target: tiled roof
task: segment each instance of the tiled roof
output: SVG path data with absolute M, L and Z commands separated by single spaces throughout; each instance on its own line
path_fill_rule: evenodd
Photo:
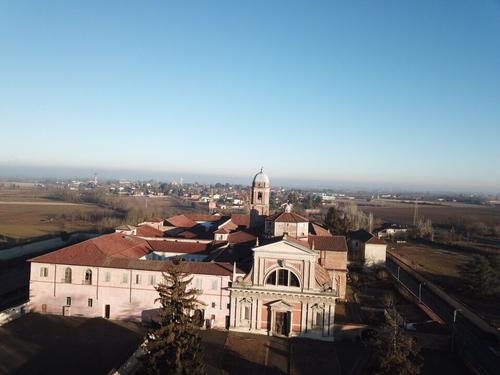
M 137 236 L 146 237 L 163 237 L 165 233 L 161 231 L 146 224 L 137 228 L 136 234 Z
M 249 227 L 250 225 L 250 215 L 248 214 L 232 214 L 231 217 L 231 222 L 235 224 L 238 227 Z
M 317 264 L 316 263 L 315 271 L 316 269 L 315 275 L 315 279 L 318 287 L 327 288 L 331 287 L 332 285 L 331 279 L 330 276 L 326 270 L 321 265 Z
M 306 218 L 302 216 L 292 212 L 279 212 L 265 218 L 266 221 L 280 222 L 297 223 L 309 222 L 310 221 Z
M 130 258 L 137 259 L 151 252 L 152 249 L 147 241 L 138 237 L 125 235 L 118 233 L 114 233 L 87 240 L 41 256 L 35 257 L 32 261 L 61 264 L 87 264 L 99 262 L 108 257 Z
M 345 236 L 324 236 L 310 235 L 308 238 L 309 247 L 310 245 L 311 249 L 314 242 L 314 250 L 337 251 L 346 251 L 348 250 Z
M 356 231 L 352 231 L 348 233 L 348 238 L 358 240 L 368 244 L 387 244 L 383 240 L 378 238 L 378 237 L 373 235 L 369 232 L 363 229 L 361 229 Z
M 185 228 L 190 228 L 196 226 L 198 223 L 192 219 L 183 214 L 182 214 L 170 217 L 165 220 L 166 224 L 171 226 Z
M 196 213 L 189 213 L 183 215 L 191 220 L 198 222 L 198 221 L 207 222 L 213 222 L 221 220 L 224 216 L 218 215 L 200 214 Z
M 212 248 L 212 243 L 208 242 L 203 243 L 187 241 L 156 240 L 149 240 L 148 242 L 151 248 L 155 251 L 165 252 L 186 253 L 194 253 L 203 252 L 208 250 Z
M 256 241 L 257 237 L 250 233 L 243 231 L 238 231 L 229 234 L 227 240 L 229 244 L 238 244 L 254 242 Z
M 365 243 L 370 244 L 384 244 L 385 246 L 386 242 L 384 240 L 377 238 L 379 237 L 374 236 Z
M 363 229 L 358 229 L 360 230 L 352 231 L 348 232 L 347 237 L 350 238 L 362 241 L 362 242 L 366 242 L 372 238 L 373 237 L 375 237 L 372 234 L 367 231 Z
M 316 223 L 311 222 L 309 225 L 309 232 L 313 235 L 327 236 L 331 236 L 331 233 L 325 228 Z
M 164 261 L 142 260 L 137 258 L 151 252 L 153 249 L 148 241 L 132 236 L 128 236 L 118 233 L 113 234 L 105 235 L 76 244 L 47 254 L 30 259 L 31 262 L 55 264 L 88 266 L 131 269 L 155 271 L 168 271 L 171 264 L 169 261 Z M 228 263 L 212 262 L 185 262 L 186 271 L 195 274 L 218 275 L 232 275 L 232 265 Z M 160 241 L 152 240 L 155 244 Z M 181 242 L 175 242 L 178 246 Z

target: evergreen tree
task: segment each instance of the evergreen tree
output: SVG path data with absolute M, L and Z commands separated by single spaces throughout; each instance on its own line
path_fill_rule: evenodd
M 374 344 L 375 348 L 375 362 L 371 373 L 378 375 L 416 375 L 420 374 L 422 365 L 418 347 L 414 339 L 406 334 L 402 327 L 402 317 L 393 309 L 389 309 L 386 318 L 386 322 L 381 331 Z
M 332 205 L 328 210 L 326 215 L 324 221 L 325 226 L 329 229 L 332 234 L 341 235 L 346 234 L 347 230 L 345 223 L 344 213 L 336 207 Z
M 144 355 L 142 359 L 143 371 L 147 374 L 157 374 L 194 375 L 206 373 L 203 361 L 203 353 L 197 323 L 190 314 L 200 302 L 196 299 L 200 291 L 193 289 L 187 289 L 193 277 L 185 270 L 186 266 L 181 259 L 174 259 L 168 273 L 164 274 L 165 281 L 156 286 L 159 296 L 158 300 L 161 304 L 155 328 L 149 332 L 143 345 Z
M 460 273 L 466 282 L 467 287 L 473 292 L 485 296 L 490 296 L 496 293 L 500 285 L 499 274 L 498 270 L 495 269 L 497 264 L 496 259 L 493 259 L 491 263 L 486 257 L 475 254 L 470 261 L 463 265 L 460 270 Z

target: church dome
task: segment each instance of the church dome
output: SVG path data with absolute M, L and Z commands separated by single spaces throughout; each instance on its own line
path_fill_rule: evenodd
M 270 186 L 270 182 L 268 176 L 263 172 L 263 168 L 261 168 L 260 172 L 255 175 L 253 182 L 253 186 L 264 186 L 268 187 Z

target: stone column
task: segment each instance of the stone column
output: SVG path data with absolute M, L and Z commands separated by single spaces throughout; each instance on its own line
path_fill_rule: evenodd
M 230 318 L 230 327 L 236 327 L 236 320 L 235 322 L 237 304 L 236 303 L 236 298 L 237 297 L 233 296 L 231 298 Z
M 262 301 L 259 297 L 259 299 L 257 299 L 256 311 L 257 317 L 257 322 L 256 320 L 257 327 L 255 327 L 259 330 L 262 329 Z
M 254 298 L 252 299 L 251 310 L 250 328 L 249 326 L 250 330 L 255 329 L 257 317 L 257 300 Z
M 301 324 L 300 329 L 301 333 L 303 333 L 307 332 L 307 320 L 306 322 L 307 316 L 307 304 L 303 302 L 301 302 Z

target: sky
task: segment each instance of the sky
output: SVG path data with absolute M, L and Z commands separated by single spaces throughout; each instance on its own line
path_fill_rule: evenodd
M 273 181 L 312 181 L 324 184 L 354 184 L 358 186 L 413 187 L 500 192 L 500 0 L 332 1 L 114 1 L 0 1 L 0 175 L 73 170 L 88 174 L 115 171 L 138 171 L 153 178 L 160 175 L 217 176 L 239 179 L 254 175 L 262 165 Z

